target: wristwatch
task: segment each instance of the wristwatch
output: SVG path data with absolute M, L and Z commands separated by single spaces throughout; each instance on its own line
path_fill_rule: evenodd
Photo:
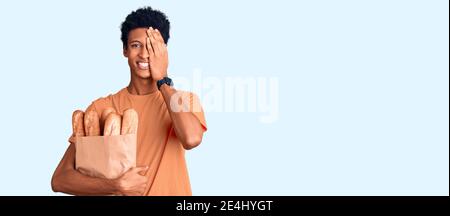
M 160 87 L 164 84 L 166 84 L 170 86 L 173 86 L 173 82 L 172 79 L 169 78 L 169 77 L 165 77 L 162 79 L 157 81 L 157 86 L 159 91 L 160 89 Z

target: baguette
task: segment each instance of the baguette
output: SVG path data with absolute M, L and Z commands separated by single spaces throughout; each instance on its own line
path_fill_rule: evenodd
M 77 137 L 80 136 L 85 136 L 84 125 L 84 112 L 80 110 L 75 110 L 77 111 L 74 111 L 72 116 L 72 120 L 73 136 Z
M 96 111 L 89 111 L 85 113 L 84 120 L 85 130 L 86 136 L 100 136 L 100 130 L 99 119 L 98 115 Z
M 104 131 L 106 119 L 107 119 L 108 115 L 112 113 L 116 113 L 115 109 L 111 107 L 107 107 L 109 108 L 104 109 L 101 115 L 100 122 L 101 131 Z
M 134 109 L 130 108 L 130 109 L 125 110 L 123 116 L 121 135 L 130 134 L 137 134 L 138 124 L 138 115 L 136 111 Z
M 118 114 L 114 113 L 110 113 L 107 118 L 106 118 L 104 127 L 104 131 L 103 135 L 105 136 L 109 136 L 120 135 L 121 127 L 121 116 Z

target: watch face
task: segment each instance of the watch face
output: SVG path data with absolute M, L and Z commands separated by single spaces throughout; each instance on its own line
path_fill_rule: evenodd
M 158 81 L 157 84 L 159 90 L 161 88 L 159 87 L 163 84 L 166 84 L 170 86 L 173 86 L 173 82 L 172 79 L 168 78 L 169 77 L 164 77 L 164 78 Z

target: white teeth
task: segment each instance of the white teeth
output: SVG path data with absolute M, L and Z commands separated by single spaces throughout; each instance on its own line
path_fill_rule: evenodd
M 140 67 L 148 67 L 148 63 L 142 63 L 140 62 L 138 63 Z
M 138 67 L 142 70 L 148 70 L 149 66 L 149 63 L 147 62 L 138 62 Z

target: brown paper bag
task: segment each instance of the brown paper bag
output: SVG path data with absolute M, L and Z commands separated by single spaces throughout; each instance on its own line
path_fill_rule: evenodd
M 110 179 L 114 179 L 120 176 L 131 168 L 136 166 L 136 134 L 126 134 L 128 135 L 106 136 L 96 136 L 76 137 L 76 169 L 82 173 L 90 176 Z

